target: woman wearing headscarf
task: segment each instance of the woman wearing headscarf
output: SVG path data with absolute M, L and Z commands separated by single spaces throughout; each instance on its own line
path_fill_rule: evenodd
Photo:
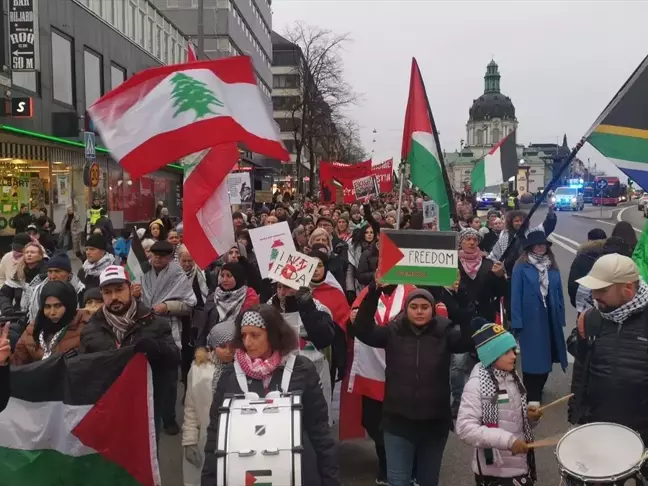
M 242 311 L 259 303 L 259 297 L 255 291 L 246 285 L 246 275 L 243 266 L 236 262 L 230 262 L 224 264 L 219 274 L 218 285 L 213 294 L 208 296 L 204 311 L 194 324 L 198 331 L 197 346 L 206 346 L 208 336 L 213 327 L 229 321 L 233 322 Z
M 312 233 L 309 239 L 308 245 L 312 252 L 313 246 L 317 244 L 325 248 L 328 256 L 328 270 L 338 283 L 341 288 L 345 283 L 345 262 L 342 257 L 333 251 L 333 239 L 326 229 L 322 228 L 316 228 Z
M 80 346 L 80 335 L 85 323 L 84 318 L 86 314 L 84 311 L 77 311 L 77 295 L 75 289 L 68 281 L 50 281 L 45 284 L 40 294 L 39 311 L 34 321 L 28 325 L 16 345 L 11 364 L 19 365 L 26 364 L 48 358 L 54 354 L 63 354 Z
M 533 231 L 528 234 L 525 241 L 523 253 L 514 267 L 511 286 L 512 291 L 511 300 L 512 319 L 511 330 L 519 340 L 522 359 L 523 382 L 528 394 L 529 404 L 539 407 L 543 390 L 554 363 L 560 363 L 564 371 L 567 367 L 567 358 L 565 340 L 563 336 L 563 328 L 566 324 L 565 319 L 565 307 L 560 274 L 550 244 L 543 231 Z
M 375 316 L 383 289 L 373 281 L 360 306 L 353 328 L 358 339 L 370 347 L 385 349 L 385 389 L 383 405 L 383 426 L 387 465 L 388 485 L 393 486 L 409 486 L 412 479 L 413 464 L 416 456 L 418 483 L 422 486 L 437 486 L 444 449 L 452 423 L 451 419 L 449 375 L 451 354 L 468 352 L 473 349 L 471 324 L 462 322 L 457 330 L 449 319 L 435 315 L 435 300 L 428 291 L 421 289 L 412 290 L 406 297 L 404 312 L 400 313 L 385 326 L 377 326 Z
M 290 325 L 286 323 L 277 309 L 269 305 L 259 305 L 244 312 L 236 319 L 236 335 L 234 341 L 234 367 L 226 369 L 221 375 L 213 399 L 205 449 L 205 463 L 202 474 L 202 484 L 214 484 L 218 473 L 216 455 L 220 408 L 226 395 L 252 392 L 263 398 L 270 392 L 281 390 L 285 372 L 288 383 L 286 392 L 300 393 L 302 398 L 301 424 L 303 449 L 301 456 L 302 464 L 301 484 L 312 486 L 336 486 L 340 485 L 336 446 L 330 432 L 327 406 L 322 391 L 317 371 L 309 359 L 295 354 L 294 350 L 298 347 L 297 337 Z M 247 379 L 237 380 L 237 373 L 244 374 Z

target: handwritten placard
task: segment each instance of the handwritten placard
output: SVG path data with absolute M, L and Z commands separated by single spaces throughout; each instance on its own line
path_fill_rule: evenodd
M 268 275 L 270 279 L 281 283 L 295 289 L 308 286 L 312 278 L 320 260 L 295 251 L 280 250 L 278 257 L 274 260 Z

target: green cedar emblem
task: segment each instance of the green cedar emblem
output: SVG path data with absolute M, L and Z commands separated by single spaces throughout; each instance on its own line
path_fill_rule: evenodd
M 174 85 L 172 93 L 174 100 L 173 106 L 177 109 L 173 115 L 173 119 L 179 114 L 186 111 L 193 110 L 197 113 L 194 121 L 204 117 L 209 113 L 218 114 L 210 108 L 210 106 L 221 107 L 225 106 L 203 82 L 178 71 L 171 79 L 172 84 Z

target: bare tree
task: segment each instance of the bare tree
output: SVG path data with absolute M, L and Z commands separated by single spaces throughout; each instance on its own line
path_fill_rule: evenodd
M 309 189 L 313 193 L 318 151 L 330 157 L 335 152 L 331 150 L 335 144 L 334 137 L 337 129 L 334 120 L 340 109 L 356 102 L 357 97 L 349 85 L 344 79 L 341 52 L 344 46 L 349 40 L 348 34 L 338 35 L 327 29 L 296 23 L 286 34 L 286 38 L 298 47 L 300 56 L 295 68 L 301 93 L 291 110 L 299 189 L 303 191 L 301 171 L 302 156 L 304 149 L 308 150 L 310 173 Z

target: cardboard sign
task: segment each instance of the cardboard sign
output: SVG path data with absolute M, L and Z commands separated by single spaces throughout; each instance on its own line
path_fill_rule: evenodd
M 378 185 L 375 175 L 372 175 L 353 180 L 353 183 L 356 199 L 361 200 L 361 199 L 373 196 L 378 196 L 379 192 Z
M 268 278 L 273 261 L 278 257 L 281 251 L 297 252 L 296 250 L 288 223 L 284 221 L 279 223 L 265 226 L 249 230 L 250 237 L 257 257 L 257 262 L 262 278 Z
M 431 200 L 422 202 L 422 207 L 424 218 L 424 224 L 436 223 L 438 216 L 438 204 Z
M 228 173 L 227 180 L 228 193 L 231 205 L 239 205 L 245 203 L 252 203 L 252 189 L 250 181 L 250 176 L 249 172 L 238 172 L 234 173 Z
M 301 287 L 308 287 L 320 260 L 295 251 L 280 250 L 278 256 L 274 260 L 269 273 L 269 278 L 297 290 Z
M 415 230 L 398 230 L 382 229 L 380 235 L 380 247 L 378 267 L 381 282 L 391 284 L 406 284 L 432 286 L 452 286 L 458 277 L 458 232 L 438 232 Z

